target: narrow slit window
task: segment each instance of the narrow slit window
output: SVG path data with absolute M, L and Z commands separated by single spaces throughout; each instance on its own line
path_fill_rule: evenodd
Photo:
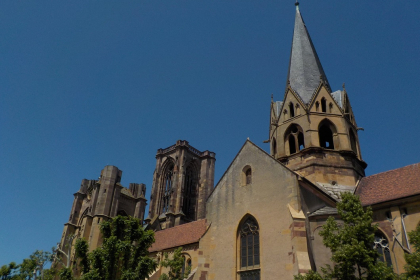
M 291 102 L 290 101 L 289 106 L 290 116 L 291 118 L 295 116 L 293 103 Z
M 252 183 L 252 172 L 251 168 L 248 168 L 246 171 L 245 175 L 246 177 L 246 183 L 247 185 Z
M 325 98 L 322 98 L 321 101 L 322 112 L 326 113 L 327 109 L 326 100 Z

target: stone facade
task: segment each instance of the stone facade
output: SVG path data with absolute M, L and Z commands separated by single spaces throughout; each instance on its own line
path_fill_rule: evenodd
M 189 145 L 187 141 L 178 140 L 176 144 L 164 149 L 159 149 L 156 156 L 157 161 L 153 179 L 153 185 L 150 200 L 149 214 L 146 220 L 151 226 L 155 230 L 168 228 L 200 219 L 204 219 L 206 214 L 205 201 L 213 188 L 214 184 L 215 153 L 208 151 L 201 152 Z
M 218 183 L 214 186 L 215 153 L 208 151 L 201 152 L 194 148 L 186 141 L 179 140 L 173 146 L 158 150 L 148 213 L 144 227 L 155 231 L 156 242 L 149 250 L 151 255 L 159 261 L 165 253 L 170 253 L 182 246 L 186 264 L 191 266 L 190 280 L 251 279 L 293 279 L 294 275 L 318 269 L 330 263 L 331 252 L 323 244 L 319 233 L 327 218 L 332 216 L 339 220 L 336 207 L 344 191 L 358 194 L 364 206 L 372 206 L 374 213 L 374 221 L 380 225 L 373 245 L 380 252 L 381 258 L 398 273 L 404 272 L 404 254 L 413 252 L 406 233 L 415 229 L 420 220 L 420 164 L 365 177 L 366 164 L 363 160 L 358 138 L 359 131 L 346 89 L 332 91 L 297 5 L 294 34 L 287 83 L 283 101 L 271 101 L 269 135 L 270 155 L 247 139 Z M 99 228 L 100 221 L 120 214 L 134 216 L 143 220 L 146 203 L 144 184 L 130 184 L 128 190 L 120 185 L 121 171 L 112 166 L 106 166 L 98 180 L 83 180 L 80 190 L 76 193 L 69 221 L 65 226 L 60 247 L 64 248 L 69 236 L 75 235 L 88 239 L 91 251 L 101 243 Z M 149 278 L 155 280 L 167 269 L 159 267 Z
M 143 220 L 146 204 L 145 192 L 147 187 L 143 184 L 130 183 L 128 189 L 123 187 L 120 183 L 122 174 L 122 171 L 113 166 L 106 166 L 102 171 L 98 180 L 91 180 L 83 179 L 79 191 L 74 194 L 74 200 L 70 215 L 69 221 L 65 224 L 59 248 L 65 250 L 71 240 L 74 242 L 73 236 L 84 238 L 89 241 L 90 251 L 96 248 L 101 244 L 100 221 L 105 220 L 118 215 L 128 216 L 129 215 L 137 218 Z M 67 263 L 67 257 L 63 254 L 63 263 Z M 74 250 L 69 254 L 74 261 Z

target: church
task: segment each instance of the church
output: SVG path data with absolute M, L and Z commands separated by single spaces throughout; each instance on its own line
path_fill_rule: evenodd
M 283 101 L 271 100 L 269 126 L 270 154 L 247 139 L 218 182 L 214 182 L 215 152 L 197 150 L 188 141 L 179 140 L 172 146 L 157 150 L 153 183 L 149 200 L 145 197 L 146 185 L 133 183 L 127 188 L 121 185 L 122 171 L 114 166 L 105 166 L 97 180 L 82 180 L 80 188 L 75 194 L 69 220 L 64 227 L 60 248 L 64 248 L 71 235 L 87 239 L 91 250 L 101 245 L 100 222 L 118 215 L 129 215 L 143 220 L 144 228 L 155 231 L 155 242 L 148 251 L 157 260 L 161 260 L 165 252 L 170 253 L 182 246 L 186 266 L 191 267 L 190 280 L 222 280 L 229 279 L 248 280 L 293 279 L 293 275 L 319 269 L 330 262 L 331 252 L 323 244 L 319 232 L 329 216 L 339 219 L 336 208 L 343 192 L 358 194 L 363 205 L 373 207 L 374 222 L 380 225 L 373 244 L 383 261 L 399 274 L 404 272 L 404 254 L 412 252 L 407 233 L 415 229 L 420 220 L 420 163 L 365 177 L 367 163 L 363 160 L 358 138 L 358 128 L 346 88 L 332 90 L 330 86 L 297 4 L 287 80 Z M 155 280 L 165 272 L 165 268 L 159 267 L 148 279 Z M 149 203 L 148 213 L 144 212 Z

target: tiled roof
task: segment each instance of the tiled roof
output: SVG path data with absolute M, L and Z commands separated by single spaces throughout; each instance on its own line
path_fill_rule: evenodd
M 360 198 L 363 205 L 371 205 L 379 203 L 420 194 L 420 163 L 411 165 L 363 178 L 356 189 L 356 193 Z
M 198 242 L 205 232 L 207 228 L 206 220 L 200 220 L 198 221 L 192 222 L 178 226 L 163 230 L 155 232 L 155 243 L 149 248 L 149 252 L 161 251 L 162 250 L 181 246 Z

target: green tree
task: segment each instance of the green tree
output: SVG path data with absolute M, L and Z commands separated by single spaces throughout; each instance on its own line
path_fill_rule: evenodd
M 148 249 L 154 242 L 154 234 L 152 230 L 144 231 L 139 220 L 131 217 L 126 217 L 118 216 L 108 221 L 101 222 L 101 232 L 103 236 L 103 244 L 98 248 L 88 253 L 88 246 L 86 241 L 82 239 L 76 240 L 76 254 L 83 273 L 81 279 L 86 280 L 142 280 L 147 278 L 151 272 L 155 270 L 157 265 L 155 261 L 149 257 Z
M 169 270 L 168 274 L 162 274 L 159 279 L 160 280 L 180 280 L 184 279 L 189 275 L 191 267 L 190 266 L 186 266 L 185 262 L 185 258 L 181 255 L 182 250 L 182 246 L 174 251 L 173 258 L 169 259 L 168 253 L 164 253 L 164 259 L 161 263 L 163 267 L 169 268 Z
M 363 210 L 359 197 L 350 193 L 343 193 L 341 202 L 337 203 L 337 209 L 343 223 L 338 223 L 333 217 L 329 217 L 320 234 L 323 238 L 324 245 L 331 250 L 332 254 L 331 260 L 335 264 L 332 268 L 328 264 L 326 268 L 322 268 L 323 276 L 316 272 L 312 272 L 304 276 L 301 275 L 294 278 L 301 280 L 336 279 L 349 280 L 363 279 L 370 280 L 385 280 L 397 278 L 390 267 L 387 267 L 385 263 L 378 261 L 378 252 L 373 248 L 374 240 L 374 235 L 379 225 L 373 224 L 372 213 L 370 206 Z
M 409 237 L 410 243 L 415 249 L 415 252 L 414 252 L 410 254 L 405 254 L 406 265 L 405 266 L 406 273 L 403 274 L 402 279 L 407 280 L 420 280 L 420 223 L 415 230 L 411 232 L 408 233 Z
M 0 278 L 1 280 L 12 279 L 16 279 L 15 274 L 19 267 L 15 262 L 12 262 L 8 265 L 3 265 L 0 269 Z
M 55 271 L 53 268 L 47 269 L 43 268 L 54 259 L 54 254 L 47 251 L 37 250 L 27 258 L 23 260 L 21 264 L 17 265 L 13 262 L 8 265 L 5 265 L 0 268 L 0 280 L 6 279 L 19 280 L 52 280 L 55 275 Z M 54 247 L 52 251 L 54 252 Z

